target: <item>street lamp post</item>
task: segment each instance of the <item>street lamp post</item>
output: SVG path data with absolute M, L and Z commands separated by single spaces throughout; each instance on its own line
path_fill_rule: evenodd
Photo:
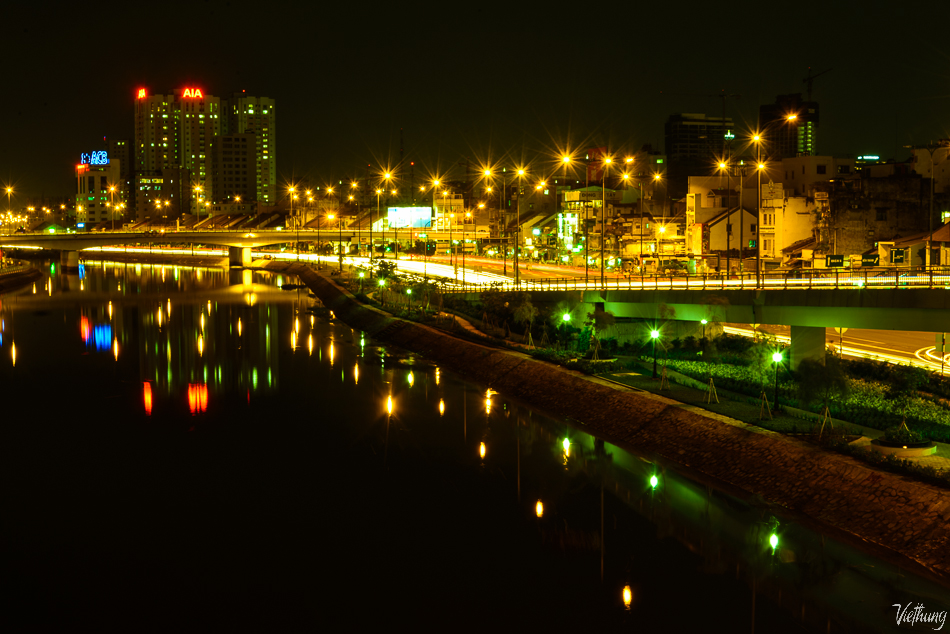
M 657 368 L 657 364 L 656 345 L 660 334 L 657 329 L 654 329 L 650 332 L 653 345 L 653 365 L 652 378 L 654 379 L 658 378 Z
M 112 217 L 112 231 L 116 230 L 115 229 L 114 225 L 115 217 L 115 212 L 114 199 L 115 185 L 109 187 L 110 197 L 110 210 Z
M 466 227 L 468 219 L 472 217 L 472 212 L 465 212 L 463 219 L 462 232 L 462 257 L 463 285 L 464 287 L 466 274 L 465 265 L 465 257 L 466 253 L 465 240 Z M 481 204 L 480 207 L 482 207 L 485 205 Z
M 454 266 L 454 273 L 456 279 L 457 281 L 458 273 L 457 261 L 454 261 L 454 265 L 453 264 L 454 240 L 453 242 L 453 229 L 455 214 L 449 214 L 450 223 L 449 221 L 450 231 L 450 265 Z
M 783 359 L 782 353 L 777 351 L 773 353 L 772 360 L 775 365 L 774 392 L 774 396 L 773 405 L 777 410 L 778 404 L 778 387 L 777 380 L 778 368 L 781 363 Z
M 611 157 L 605 157 L 603 161 L 604 165 L 604 170 L 602 184 L 602 197 L 601 220 L 601 279 L 601 288 L 605 287 L 605 221 L 606 199 L 606 189 L 609 167 L 612 162 Z
M 384 184 L 384 188 L 388 190 L 389 186 L 389 182 L 393 176 L 391 172 L 386 172 L 383 174 Z M 383 250 L 381 258 L 385 259 L 385 224 L 383 227 Z M 378 196 L 377 215 L 380 216 L 379 203 L 379 193 Z M 388 222 L 388 211 L 387 213 L 387 224 Z
M 704 318 L 700 321 L 703 327 L 702 342 L 702 349 L 703 355 L 705 358 L 706 342 L 706 327 L 708 323 L 707 319 Z
M 520 202 L 522 197 L 523 185 L 523 180 L 526 174 L 526 170 L 522 168 L 517 170 L 517 174 L 519 179 L 519 195 L 517 199 L 516 210 L 516 217 L 515 240 L 513 259 L 513 267 L 515 275 L 515 285 L 520 286 L 519 252 L 520 232 L 521 227 L 520 222 Z
M 200 195 L 203 189 L 200 185 L 196 185 L 194 188 L 196 203 L 196 218 L 200 220 Z
M 731 271 L 730 249 L 731 225 L 731 215 L 729 211 L 729 200 L 727 196 L 725 204 L 726 210 L 726 279 L 729 279 Z M 731 174 L 728 170 L 728 165 L 724 162 L 720 162 L 719 167 L 720 171 L 726 170 L 727 178 L 727 190 L 731 188 Z

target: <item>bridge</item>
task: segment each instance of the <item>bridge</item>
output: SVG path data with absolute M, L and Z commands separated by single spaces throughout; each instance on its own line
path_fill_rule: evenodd
M 58 250 L 63 253 L 63 265 L 68 268 L 78 268 L 78 251 L 99 247 L 136 244 L 141 245 L 197 244 L 227 247 L 231 265 L 245 266 L 250 263 L 250 249 L 273 245 L 315 241 L 319 239 L 344 242 L 395 239 L 413 239 L 424 232 L 430 240 L 445 241 L 464 236 L 461 231 L 437 231 L 430 229 L 393 229 L 381 232 L 361 229 L 338 229 L 284 228 L 257 230 L 190 230 L 155 232 L 109 231 L 97 232 L 8 234 L 0 236 L 0 248 L 15 248 L 20 247 Z
M 950 329 L 950 271 L 947 267 L 926 269 L 877 269 L 833 272 L 827 269 L 804 271 L 791 276 L 788 272 L 746 276 L 735 279 L 705 276 L 670 278 L 633 276 L 626 279 L 586 282 L 582 279 L 548 279 L 522 280 L 520 284 L 468 284 L 449 287 L 445 290 L 473 301 L 485 290 L 520 290 L 530 292 L 532 303 L 551 306 L 560 305 L 578 317 L 598 308 L 610 312 L 620 320 L 641 320 L 658 324 L 672 322 L 709 322 L 791 326 L 791 360 L 793 369 L 805 358 L 824 357 L 826 328 L 847 328 L 941 333 Z

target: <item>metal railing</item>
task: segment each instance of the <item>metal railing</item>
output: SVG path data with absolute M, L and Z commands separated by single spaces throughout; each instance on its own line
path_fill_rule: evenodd
M 750 290 L 773 289 L 883 289 L 906 288 L 936 288 L 950 290 L 950 266 L 941 266 L 901 268 L 884 267 L 847 269 L 811 269 L 788 271 L 776 271 L 729 276 L 712 274 L 698 275 L 679 274 L 655 275 L 633 275 L 620 278 L 608 278 L 603 283 L 598 279 L 585 282 L 583 278 L 544 278 L 522 279 L 518 285 L 513 282 L 464 283 L 457 279 L 444 288 L 447 293 L 469 293 L 493 290 L 552 291 L 591 290 Z

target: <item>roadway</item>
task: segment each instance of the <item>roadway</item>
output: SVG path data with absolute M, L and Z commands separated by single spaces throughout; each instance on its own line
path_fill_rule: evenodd
M 940 356 L 936 351 L 935 333 L 862 329 L 848 329 L 840 335 L 832 328 L 826 328 L 826 341 L 829 348 L 836 352 L 841 348 L 844 357 L 873 359 L 900 364 L 912 364 L 939 373 L 942 368 L 945 375 L 950 375 L 950 353 L 945 352 L 942 366 Z M 779 342 L 789 343 L 789 326 L 758 326 L 755 330 L 775 336 Z M 724 328 L 725 332 L 750 337 L 754 335 L 752 325 L 729 325 Z M 950 334 L 946 338 L 950 343 Z

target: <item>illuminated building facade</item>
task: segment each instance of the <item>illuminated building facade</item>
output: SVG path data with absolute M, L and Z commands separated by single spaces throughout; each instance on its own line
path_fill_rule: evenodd
M 276 133 L 276 102 L 273 98 L 249 96 L 245 93 L 236 93 L 222 102 L 221 109 L 223 115 L 221 133 L 228 134 L 255 134 L 256 190 L 254 198 L 262 206 L 276 205 L 278 200 L 277 192 Z M 220 197 L 216 193 L 215 202 L 224 202 L 231 194 L 224 191 Z
M 110 192 L 110 188 L 120 186 L 120 160 L 111 159 L 107 151 L 94 151 L 81 154 L 80 163 L 76 165 L 75 173 L 77 181 L 75 204 L 77 225 L 84 225 L 79 228 L 88 228 L 103 221 L 112 219 L 113 205 L 121 204 L 121 196 L 114 192 Z M 121 220 L 121 215 L 116 215 L 117 220 Z
M 201 189 L 197 196 L 188 194 L 185 201 L 172 201 L 181 209 L 196 215 L 205 199 L 211 200 L 213 196 L 210 177 L 211 167 L 210 149 L 213 138 L 219 134 L 221 127 L 219 98 L 206 94 L 199 88 L 186 87 L 177 90 L 172 94 L 151 94 L 144 88 L 138 90 L 135 100 L 135 170 L 140 175 L 148 172 L 152 176 L 159 171 L 169 169 L 188 170 L 189 192 L 200 185 Z M 136 190 L 136 214 L 140 218 L 152 215 L 151 206 L 141 201 Z

